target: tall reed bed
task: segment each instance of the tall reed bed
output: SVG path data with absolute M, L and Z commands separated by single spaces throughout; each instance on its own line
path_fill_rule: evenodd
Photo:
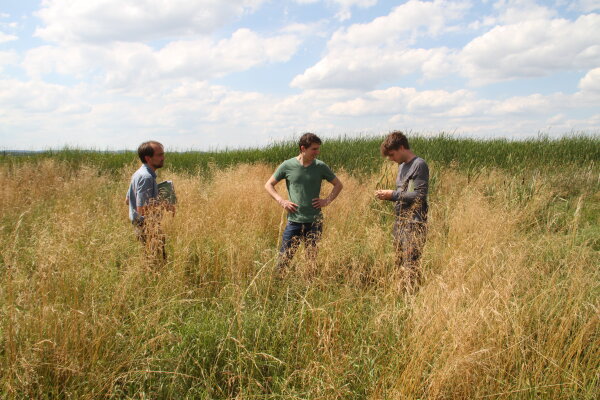
M 557 139 L 551 139 L 540 136 L 534 139 L 514 141 L 504 139 L 482 140 L 458 138 L 445 134 L 435 136 L 427 137 L 411 135 L 411 144 L 416 153 L 429 161 L 435 161 L 441 166 L 452 165 L 466 171 L 476 172 L 482 167 L 498 167 L 514 172 L 532 169 L 544 169 L 551 165 L 562 165 L 570 163 L 577 167 L 600 161 L 600 135 L 572 135 Z M 165 143 L 170 164 L 173 171 L 193 174 L 210 172 L 215 167 L 219 169 L 242 163 L 263 163 L 274 165 L 298 153 L 297 142 L 287 141 L 272 144 L 264 148 L 230 149 L 203 152 L 193 151 L 169 152 L 169 143 Z M 333 139 L 326 138 L 323 147 L 322 159 L 334 168 L 343 168 L 350 173 L 371 174 L 379 171 L 381 160 L 379 153 L 379 145 L 384 137 L 340 137 Z M 16 155 L 8 152 L 0 152 L 0 164 L 9 165 L 17 165 L 37 160 L 53 159 L 64 162 L 75 170 L 82 165 L 94 166 L 101 172 L 117 173 L 126 165 L 137 160 L 137 155 L 131 151 L 116 152 L 64 149 Z
M 600 328 L 599 324 L 600 274 L 599 174 L 598 165 L 567 166 L 529 174 L 511 173 L 492 167 L 481 167 L 476 174 L 433 160 L 429 235 L 422 263 L 425 283 L 414 296 L 403 292 L 394 268 L 389 209 L 373 200 L 372 190 L 393 180 L 394 169 L 379 162 L 377 172 L 357 178 L 338 168 L 345 190 L 325 212 L 326 223 L 316 268 L 310 267 L 301 248 L 283 279 L 272 274 L 276 249 L 285 217 L 262 187 L 274 168 L 257 162 L 221 168 L 209 165 L 209 174 L 170 169 L 160 170 L 160 178 L 174 180 L 180 202 L 176 215 L 163 218 L 169 259 L 162 267 L 147 261 L 128 221 L 124 196 L 135 162 L 108 175 L 93 164 L 75 168 L 66 161 L 45 160 L 0 167 L 1 203 L 0 235 L 1 393 L 5 398 L 230 398 L 499 399 L 596 399 L 599 393 Z

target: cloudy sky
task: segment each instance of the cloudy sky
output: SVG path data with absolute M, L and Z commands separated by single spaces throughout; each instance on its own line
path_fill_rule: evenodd
M 1 0 L 0 5 L 0 149 L 43 149 L 70 146 L 99 149 L 132 149 L 147 138 L 162 141 L 170 149 L 217 149 L 265 145 L 277 140 L 294 138 L 306 130 L 325 136 L 382 134 L 394 129 L 427 135 L 442 132 L 474 137 L 534 137 L 540 132 L 553 136 L 582 132 L 600 133 L 600 0 L 491 0 L 487 1 L 447 0 L 80 0 Z

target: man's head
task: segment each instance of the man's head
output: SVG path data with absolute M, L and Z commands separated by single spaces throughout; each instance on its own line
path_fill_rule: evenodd
M 158 142 L 154 141 L 149 141 L 141 144 L 138 148 L 138 155 L 142 163 L 146 164 L 155 170 L 162 167 L 164 163 L 164 149 L 162 144 Z
M 306 159 L 315 159 L 320 152 L 320 147 L 322 143 L 321 139 L 313 133 L 304 133 L 300 138 L 299 143 L 300 151 Z
M 382 156 L 387 158 L 392 161 L 399 163 L 406 161 L 407 156 L 410 152 L 410 148 L 408 140 L 404 134 L 400 131 L 394 131 L 389 134 L 382 143 L 380 148 Z

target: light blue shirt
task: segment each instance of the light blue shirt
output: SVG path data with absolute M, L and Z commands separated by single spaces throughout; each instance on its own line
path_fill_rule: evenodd
M 151 199 L 158 197 L 158 189 L 156 179 L 156 174 L 147 164 L 143 164 L 132 176 L 130 185 L 127 193 L 127 197 L 129 205 L 129 218 L 133 224 L 141 224 L 145 218 L 137 213 L 137 207 L 147 206 Z

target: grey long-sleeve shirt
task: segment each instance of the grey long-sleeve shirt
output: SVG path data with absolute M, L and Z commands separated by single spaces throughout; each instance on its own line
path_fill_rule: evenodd
M 427 163 L 421 157 L 415 157 L 410 162 L 402 163 L 399 167 L 396 183 L 397 188 L 392 195 L 392 201 L 396 202 L 395 209 L 397 215 L 415 221 L 422 222 L 426 222 L 427 218 L 428 206 L 427 200 L 429 180 L 429 171 Z

